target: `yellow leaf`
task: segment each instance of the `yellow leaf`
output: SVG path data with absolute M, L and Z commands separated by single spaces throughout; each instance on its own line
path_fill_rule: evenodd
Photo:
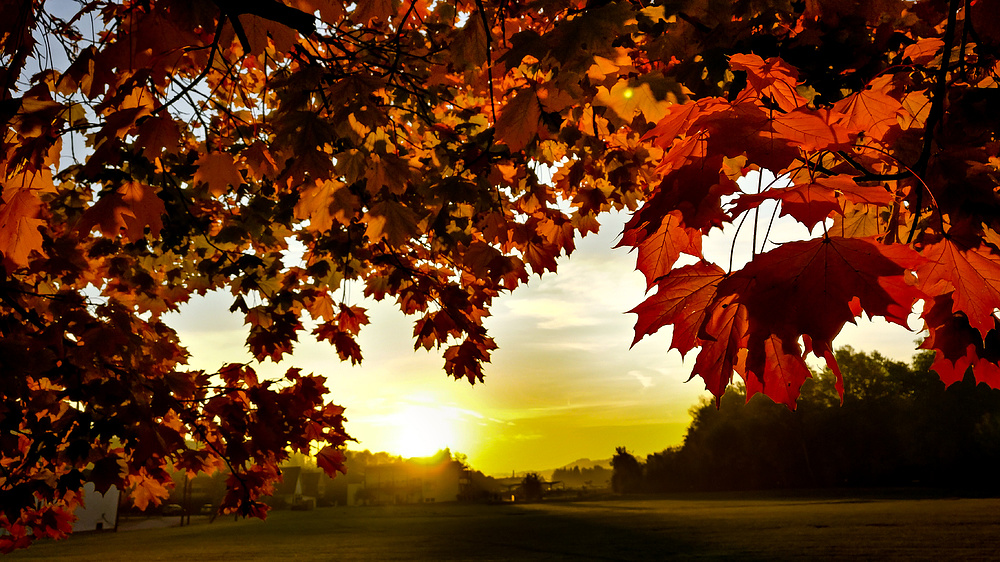
M 595 99 L 595 105 L 601 105 L 609 107 L 624 120 L 631 123 L 637 112 L 641 112 L 648 122 L 655 123 L 664 117 L 670 104 L 665 100 L 658 100 L 649 85 L 645 83 L 632 85 L 629 81 L 621 80 L 612 87 L 610 91 L 602 86 L 598 88 L 598 93 Z

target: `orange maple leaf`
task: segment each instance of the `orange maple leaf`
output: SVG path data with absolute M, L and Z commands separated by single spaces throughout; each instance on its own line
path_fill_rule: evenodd
M 145 227 L 149 227 L 152 236 L 157 237 L 162 229 L 162 216 L 166 211 L 163 202 L 157 195 L 154 187 L 136 182 L 128 182 L 121 186 L 117 191 L 104 195 L 99 201 L 86 211 L 77 226 L 80 231 L 87 232 L 97 226 L 105 236 L 114 237 L 123 232 L 128 240 L 133 242 L 145 237 Z
M 806 150 L 814 151 L 825 150 L 840 150 L 850 148 L 850 138 L 848 130 L 840 123 L 842 116 L 839 112 L 826 109 L 816 110 L 810 110 L 806 108 L 800 108 L 788 113 L 775 115 L 771 127 L 774 133 L 796 145 Z M 762 131 L 762 138 L 771 139 L 770 131 Z
M 730 57 L 730 67 L 734 70 L 747 72 L 748 87 L 755 91 L 759 97 L 770 97 L 783 111 L 789 111 L 806 104 L 806 100 L 796 90 L 798 74 L 794 68 L 778 57 L 770 57 L 766 61 L 757 55 L 749 54 L 735 54 Z
M 129 483 L 131 487 L 131 496 L 133 504 L 140 510 L 145 510 L 150 503 L 157 507 L 165 499 L 169 497 L 169 490 L 159 481 L 153 477 L 143 468 L 138 474 L 133 474 L 129 476 Z
M 4 202 L 0 207 L 0 253 L 3 257 L 3 266 L 9 273 L 28 264 L 32 252 L 42 252 L 43 238 L 38 228 L 45 223 L 42 219 L 37 218 L 42 204 L 33 190 L 19 189 L 10 194 L 4 192 Z
M 420 231 L 420 217 L 408 207 L 391 200 L 384 200 L 371 207 L 365 217 L 365 221 L 367 224 L 366 235 L 371 241 L 386 240 L 394 247 L 399 247 L 410 241 Z
M 537 134 L 541 115 L 541 107 L 536 92 L 532 89 L 526 89 L 520 91 L 510 99 L 503 109 L 496 123 L 496 132 L 498 140 L 506 144 L 512 152 L 518 152 L 524 149 Z
M 236 187 L 242 184 L 244 180 L 230 154 L 223 152 L 210 152 L 202 155 L 196 162 L 198 168 L 194 174 L 194 183 L 206 183 L 212 196 L 221 196 L 229 191 L 229 186 Z
M 851 132 L 865 132 L 866 136 L 884 139 L 887 133 L 893 128 L 899 128 L 897 116 L 904 113 L 903 105 L 899 100 L 888 95 L 883 91 L 879 91 L 872 89 L 865 89 L 850 95 L 834 105 L 835 109 L 844 115 L 840 122 Z

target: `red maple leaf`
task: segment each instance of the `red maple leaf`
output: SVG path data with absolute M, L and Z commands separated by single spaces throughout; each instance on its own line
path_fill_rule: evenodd
M 766 345 L 774 335 L 784 342 L 797 342 L 800 336 L 808 336 L 813 353 L 823 356 L 832 351 L 833 339 L 847 322 L 852 322 L 861 310 L 904 326 L 914 303 L 925 295 L 914 284 L 910 271 L 922 262 L 920 256 L 906 246 L 885 246 L 861 239 L 825 237 L 806 241 L 788 243 L 761 256 L 719 284 L 719 296 L 734 295 L 747 309 L 750 327 L 747 369 L 754 373 L 765 373 L 768 359 Z M 789 353 L 790 343 L 785 343 L 785 352 Z
M 952 299 L 953 293 L 947 293 L 926 301 L 922 315 L 928 335 L 922 343 L 921 348 L 934 350 L 936 355 L 931 367 L 938 375 L 946 386 L 963 380 L 967 369 L 972 368 L 977 381 L 985 383 L 994 388 L 1000 388 L 1000 320 L 994 320 L 995 326 L 984 338 L 979 331 L 971 326 L 967 316 L 960 312 L 953 312 L 954 304 Z
M 994 310 L 1000 307 L 1000 266 L 997 262 L 999 258 L 983 248 L 961 249 L 951 238 L 945 238 L 939 242 L 926 247 L 922 254 L 927 261 L 917 272 L 922 289 L 930 295 L 944 294 L 950 287 L 954 289 L 952 312 L 962 312 L 968 317 L 969 323 L 985 337 L 987 332 L 993 329 L 995 320 Z
M 785 342 L 775 334 L 764 339 L 763 346 L 749 348 L 747 364 L 763 362 L 763 369 L 756 371 L 748 369 L 744 377 L 746 384 L 747 399 L 758 393 L 763 393 L 777 403 L 784 404 L 794 410 L 801 386 L 807 378 L 811 377 L 811 373 L 796 342 Z M 763 353 L 763 361 L 750 356 L 755 353 Z
M 347 474 L 347 468 L 345 464 L 346 456 L 340 448 L 329 446 L 325 446 L 316 456 L 316 461 L 319 468 L 323 469 L 326 474 L 332 478 L 336 476 L 336 473 Z
M 745 373 L 745 365 L 749 326 L 746 307 L 737 302 L 735 296 L 731 295 L 714 301 L 705 313 L 706 317 L 699 332 L 702 348 L 696 358 L 691 377 L 700 376 L 705 381 L 706 387 L 718 400 L 724 393 L 731 381 L 734 372 Z
M 654 139 L 654 144 L 663 148 L 669 148 L 677 136 L 688 131 L 690 125 L 700 112 L 700 105 L 695 103 L 669 105 L 665 116 L 657 122 L 655 127 L 644 135 L 643 140 Z
M 685 228 L 681 211 L 671 211 L 654 231 L 649 235 L 650 226 L 630 229 L 625 232 L 622 239 L 616 247 L 628 246 L 638 247 L 637 267 L 646 277 L 647 289 L 652 287 L 658 279 L 669 273 L 682 252 L 700 258 L 702 236 L 700 230 Z
M 653 334 L 665 325 L 673 325 L 673 330 L 671 347 L 678 350 L 682 356 L 695 347 L 702 344 L 698 334 L 704 321 L 707 308 L 715 296 L 718 283 L 724 278 L 725 272 L 715 264 L 703 261 L 696 264 L 681 267 L 671 271 L 657 282 L 657 292 L 629 312 L 637 314 L 633 346 L 644 336 Z

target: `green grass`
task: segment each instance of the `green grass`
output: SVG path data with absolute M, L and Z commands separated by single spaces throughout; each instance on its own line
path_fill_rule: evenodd
M 273 512 L 266 522 L 222 520 L 179 528 L 150 529 L 75 536 L 63 541 L 38 543 L 27 550 L 8 555 L 5 560 L 125 561 L 290 560 L 623 560 L 681 558 L 738 559 L 984 559 L 1000 555 L 1000 499 L 794 499 L 729 496 L 716 499 L 647 499 L 484 506 L 450 504 L 319 509 L 311 512 Z

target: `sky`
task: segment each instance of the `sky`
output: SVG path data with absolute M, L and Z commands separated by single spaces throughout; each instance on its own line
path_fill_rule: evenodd
M 641 457 L 681 443 L 694 406 L 710 396 L 699 378 L 686 383 L 697 349 L 683 360 L 677 351 L 669 351 L 669 326 L 631 347 L 635 315 L 626 312 L 644 300 L 645 280 L 635 268 L 635 255 L 624 249 L 612 249 L 628 215 L 605 215 L 600 234 L 580 238 L 573 256 L 560 258 L 558 273 L 532 277 L 529 284 L 497 299 L 486 325 L 499 346 L 485 370 L 485 383 L 473 385 L 445 375 L 440 352 L 413 351 L 411 318 L 404 317 L 390 302 L 375 303 L 356 298 L 350 304 L 368 307 L 371 324 L 362 329 L 359 339 L 365 358 L 360 367 L 341 362 L 331 345 L 314 342 L 306 331 L 291 356 L 278 365 L 268 361 L 255 367 L 259 374 L 277 376 L 291 366 L 328 377 L 329 399 L 346 407 L 347 431 L 359 441 L 348 448 L 390 452 L 408 457 L 429 455 L 444 447 L 466 455 L 472 468 L 495 475 L 560 467 L 582 458 L 608 459 L 619 445 Z M 164 319 L 176 330 L 191 353 L 190 367 L 214 372 L 225 362 L 251 360 L 245 346 L 246 330 L 241 316 L 227 312 L 233 297 L 223 292 L 195 300 Z M 914 353 L 918 334 L 884 322 L 859 322 L 859 326 L 848 325 L 835 343 L 908 361 Z M 712 233 L 704 245 L 705 256 L 726 268 L 736 228 Z M 778 219 L 769 239 L 781 242 L 806 237 L 810 234 Z M 748 226 L 736 238 L 735 268 L 750 258 Z M 920 322 L 911 317 L 910 327 L 919 328 Z

